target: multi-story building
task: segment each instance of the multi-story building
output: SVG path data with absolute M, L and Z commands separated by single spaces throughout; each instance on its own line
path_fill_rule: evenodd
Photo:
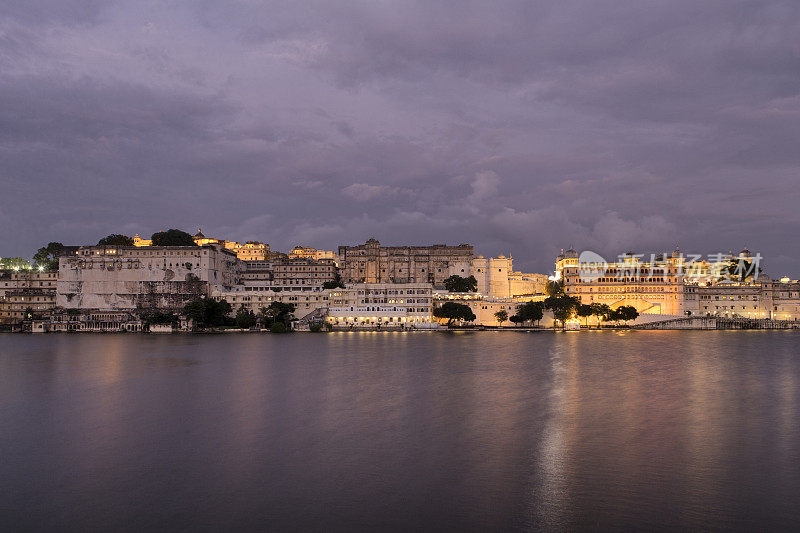
M 684 314 L 696 316 L 714 315 L 730 317 L 738 316 L 750 318 L 770 318 L 770 304 L 763 299 L 762 283 L 738 283 L 725 282 L 714 284 L 686 284 L 684 290 Z
M 321 288 L 324 283 L 335 279 L 336 273 L 336 268 L 332 260 L 290 259 L 283 259 L 265 261 L 252 261 L 244 263 L 240 271 L 240 280 L 245 290 L 254 291 L 264 291 L 276 288 L 280 290 L 315 290 Z
M 288 259 L 273 262 L 273 281 L 274 285 L 287 287 L 296 286 L 305 286 L 314 287 L 321 286 L 326 282 L 334 280 L 336 275 L 336 267 L 332 259 L 323 260 L 303 259 Z
M 51 314 L 47 319 L 40 321 L 38 330 L 42 332 L 139 332 L 143 331 L 143 323 L 141 318 L 130 312 L 122 311 L 58 311 Z M 36 322 L 34 322 L 34 331 L 38 331 Z
M 473 246 L 466 244 L 455 246 L 440 245 L 422 246 L 382 246 L 376 239 L 369 239 L 365 244 L 356 246 L 339 246 L 338 251 L 338 260 L 342 279 L 346 283 L 430 283 L 439 288 L 443 287 L 443 281 L 451 275 L 468 276 L 472 275 Z
M 472 275 L 476 277 L 477 283 L 477 292 L 489 297 L 505 298 L 528 295 L 542 294 L 548 277 L 542 274 L 529 274 L 513 271 L 513 258 L 502 255 L 496 258 L 485 258 L 480 254 L 473 261 Z
M 580 298 L 583 304 L 604 303 L 614 308 L 624 305 L 633 306 L 642 314 L 676 315 L 712 315 L 734 317 L 797 320 L 800 314 L 800 283 L 787 278 L 777 281 L 756 274 L 739 281 L 731 280 L 727 269 L 732 263 L 753 264 L 753 256 L 746 248 L 737 254 L 718 254 L 717 261 L 699 260 L 689 262 L 677 247 L 672 254 L 652 254 L 646 261 L 642 255 L 626 254 L 616 262 L 598 264 L 596 269 L 592 264 L 579 262 L 579 255 L 571 248 L 556 258 L 556 278 L 563 279 L 565 293 Z
M 789 320 L 795 321 L 800 320 L 800 281 L 785 278 L 778 281 L 766 278 L 755 281 L 741 282 L 726 281 L 714 284 L 685 284 L 685 315 L 713 316 Z
M 239 286 L 231 290 L 215 291 L 212 296 L 229 302 L 235 312 L 243 306 L 255 313 L 275 302 L 291 304 L 295 306 L 294 316 L 300 320 L 312 314 L 325 320 L 333 326 L 342 328 L 397 327 L 430 327 L 432 323 L 433 290 L 430 284 L 387 284 L 357 284 L 343 288 L 306 291 L 293 288 L 286 290 L 275 291 L 271 288 L 265 291 L 251 291 Z
M 271 253 L 269 244 L 256 241 L 248 241 L 243 244 L 235 241 L 225 241 L 224 246 L 228 249 L 236 253 L 238 259 L 242 261 L 264 261 L 269 259 Z
M 579 263 L 578 253 L 571 248 L 556 258 L 556 277 L 564 280 L 564 293 L 577 297 L 585 304 L 597 303 L 606 304 L 613 308 L 621 306 L 633 306 L 641 313 L 665 315 L 681 315 L 684 310 L 684 272 L 682 268 L 683 255 L 677 249 L 672 255 L 658 254 L 645 261 L 642 257 L 631 254 L 621 257 L 619 261 L 605 264 L 596 270 Z
M 35 269 L 9 269 L 5 270 L 0 270 L 0 298 L 8 291 L 15 291 L 23 289 L 50 290 L 54 292 L 56 288 L 57 275 L 57 271 L 46 271 Z
M 200 228 L 193 238 L 196 245 L 201 246 L 212 244 L 219 244 L 235 253 L 238 259 L 242 261 L 262 261 L 270 259 L 270 245 L 257 241 L 248 241 L 244 243 L 240 243 L 236 241 L 229 241 L 224 239 L 208 238 L 203 234 Z
M 0 322 L 16 322 L 25 318 L 25 313 L 29 308 L 36 314 L 47 313 L 54 307 L 57 277 L 57 272 L 25 269 L 0 270 Z
M 271 287 L 267 287 L 265 291 L 257 291 L 245 290 L 241 285 L 228 290 L 220 290 L 212 292 L 212 297 L 225 300 L 230 303 L 234 313 L 243 306 L 254 313 L 258 314 L 262 308 L 269 307 L 270 303 L 277 302 L 295 305 L 294 316 L 300 319 L 319 309 L 327 309 L 330 304 L 330 290 L 318 289 L 314 291 L 305 291 L 294 288 L 286 290 L 275 290 Z
M 376 284 L 356 284 L 343 289 L 331 290 L 330 305 L 326 319 L 332 326 L 342 328 L 376 327 L 399 328 L 430 328 L 434 326 L 432 314 L 433 304 L 433 286 L 428 283 L 380 283 Z
M 51 290 L 31 289 L 21 289 L 13 291 L 8 291 L 0 300 L 0 323 L 7 322 L 17 322 L 25 318 L 26 311 L 30 310 L 37 315 L 45 314 L 51 311 L 55 305 L 55 292 Z
M 765 306 L 770 307 L 768 317 L 774 319 L 800 321 L 800 281 L 796 280 L 791 280 L 787 277 L 779 280 L 763 280 L 761 284 L 762 296 L 765 302 Z
M 297 245 L 289 252 L 288 257 L 292 259 L 310 259 L 319 261 L 320 260 L 331 260 L 335 261 L 336 255 L 334 251 L 318 250 L 309 246 L 303 246 Z
M 203 234 L 200 228 L 193 238 L 196 245 L 201 246 L 212 244 L 219 244 L 235 253 L 238 259 L 242 261 L 262 261 L 270 259 L 270 245 L 257 241 L 248 241 L 244 243 L 240 243 L 236 241 L 229 241 L 224 239 L 208 238 Z
M 93 246 L 81 247 L 75 255 L 60 258 L 56 300 L 56 306 L 69 309 L 127 310 L 139 308 L 157 308 L 180 309 L 189 301 L 200 296 L 207 295 L 216 287 L 232 287 L 238 281 L 237 260 L 234 253 L 218 245 L 188 247 L 154 247 Z

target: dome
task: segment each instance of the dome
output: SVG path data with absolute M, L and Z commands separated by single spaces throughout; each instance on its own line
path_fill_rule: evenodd
M 198 228 L 198 231 L 194 236 L 195 239 L 200 239 L 205 238 L 204 234 L 202 233 L 201 228 Z
M 752 254 L 746 246 L 739 252 L 739 256 L 742 257 L 752 257 Z
M 679 258 L 682 254 L 677 244 L 674 250 L 671 255 L 672 258 Z
M 564 253 L 564 257 L 567 258 L 578 258 L 578 254 L 574 249 L 572 245 L 571 245 L 569 249 L 565 252 Z

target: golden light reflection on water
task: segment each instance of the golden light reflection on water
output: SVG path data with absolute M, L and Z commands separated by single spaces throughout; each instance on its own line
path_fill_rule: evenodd
M 110 509 L 121 503 L 104 498 L 129 488 L 131 479 L 147 493 L 166 501 L 184 476 L 209 494 L 191 510 L 199 515 L 244 512 L 290 513 L 296 502 L 314 502 L 300 514 L 322 523 L 327 510 L 394 517 L 418 513 L 422 521 L 403 524 L 476 524 L 488 529 L 627 529 L 634 524 L 646 528 L 706 529 L 714 526 L 731 527 L 792 512 L 786 504 L 800 487 L 796 466 L 800 456 L 797 416 L 799 362 L 794 335 L 717 332 L 587 332 L 556 334 L 487 333 L 458 335 L 354 332 L 299 336 L 58 336 L 13 340 L 41 344 L 42 354 L 10 360 L 0 351 L 0 368 L 14 373 L 15 386 L 6 391 L 6 433 L 22 433 L 30 424 L 38 427 L 31 449 L 71 494 L 87 494 Z M 31 481 L 27 491 L 59 497 Z M 35 406 L 38 418 L 25 418 L 27 406 Z M 15 483 L 25 485 L 27 478 L 18 471 Z M 15 455 L 25 458 L 26 448 L 14 450 Z M 228 495 L 217 502 L 214 492 Z
M 599 525 L 579 522 L 571 511 L 589 496 L 599 505 L 606 505 L 609 518 L 615 505 L 644 496 L 658 486 L 674 501 L 677 509 L 691 509 L 675 520 L 696 520 L 699 507 L 720 511 L 736 489 L 725 486 L 734 477 L 729 468 L 742 447 L 743 433 L 748 439 L 770 431 L 761 415 L 762 400 L 771 384 L 758 372 L 759 363 L 750 358 L 731 360 L 715 353 L 740 341 L 723 338 L 725 332 L 695 335 L 678 332 L 659 332 L 646 337 L 635 331 L 626 335 L 626 342 L 603 342 L 601 352 L 590 335 L 566 335 L 553 344 L 549 355 L 552 375 L 548 419 L 543 428 L 539 449 L 533 455 L 539 459 L 538 479 L 533 479 L 532 511 L 539 524 L 552 528 Z M 797 435 L 795 375 L 798 369 L 793 367 L 776 374 L 779 404 L 768 406 L 782 427 L 781 435 Z M 787 456 L 797 443 L 781 436 L 779 443 Z M 602 486 L 602 494 L 587 494 L 588 487 Z M 665 466 L 681 472 L 679 484 Z M 614 527 L 620 524 L 600 522 L 600 527 Z M 630 491 L 638 486 L 640 493 Z

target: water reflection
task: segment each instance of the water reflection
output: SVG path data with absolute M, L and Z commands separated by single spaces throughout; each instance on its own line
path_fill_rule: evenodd
M 102 335 L 0 336 L 0 521 L 1 529 L 56 529 L 68 522 L 77 529 L 271 528 L 276 529 L 786 529 L 797 524 L 800 446 L 797 420 L 798 335 L 790 332 L 660 332 L 543 334 L 486 333 L 457 335 L 353 332 L 326 335 L 150 336 Z

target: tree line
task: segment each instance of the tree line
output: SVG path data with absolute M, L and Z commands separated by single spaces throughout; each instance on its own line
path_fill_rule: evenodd
M 571 318 L 578 317 L 585 318 L 588 325 L 588 317 L 595 316 L 600 320 L 605 322 L 634 320 L 640 315 L 634 306 L 620 306 L 613 309 L 606 304 L 595 303 L 589 304 L 582 304 L 580 298 L 567 295 L 563 292 L 563 281 L 549 281 L 545 288 L 547 296 L 543 301 L 528 301 L 518 307 L 515 314 L 509 317 L 507 310 L 499 310 L 494 315 L 499 324 L 509 320 L 516 325 L 523 325 L 527 323 L 539 323 L 543 316 L 545 310 L 550 310 L 556 320 L 563 324 Z M 448 320 L 447 325 L 451 326 L 454 322 L 472 322 L 477 318 L 468 305 L 450 301 L 435 309 L 433 313 L 435 317 Z
M 203 329 L 229 327 L 236 327 L 240 329 L 249 329 L 258 325 L 276 333 L 283 333 L 292 330 L 292 324 L 296 319 L 294 312 L 297 307 L 293 304 L 278 302 L 271 302 L 269 306 L 262 307 L 257 314 L 242 305 L 231 318 L 232 306 L 225 300 L 217 300 L 212 298 L 205 297 L 195 299 L 184 306 L 183 313 L 187 318 L 193 320 L 196 329 Z

